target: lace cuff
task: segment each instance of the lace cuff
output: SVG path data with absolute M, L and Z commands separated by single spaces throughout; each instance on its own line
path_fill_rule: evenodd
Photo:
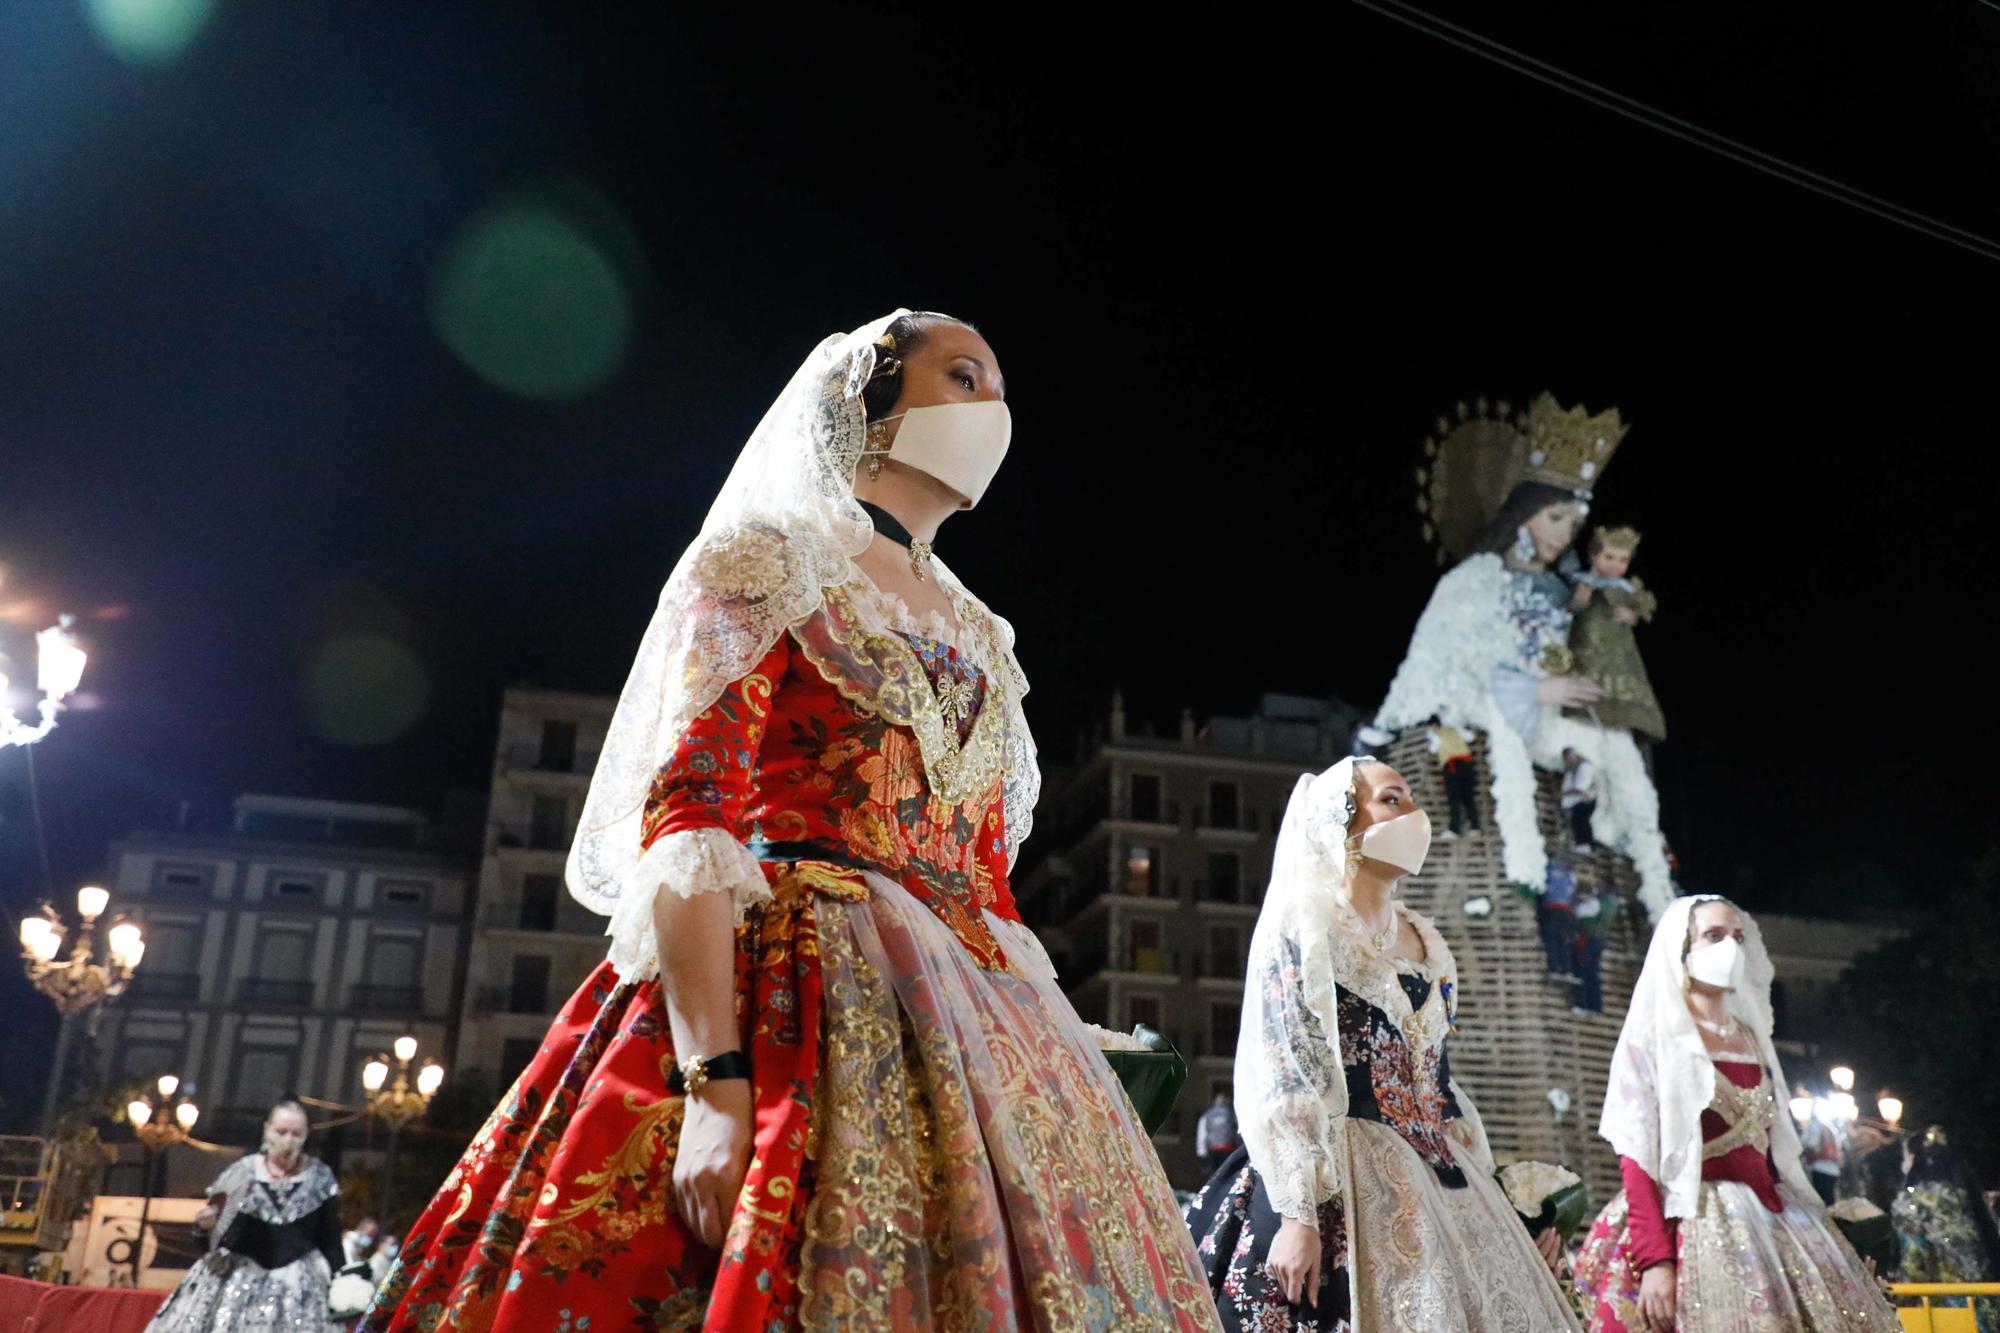
M 642 980 L 658 976 L 657 940 L 653 914 L 657 893 L 664 888 L 688 899 L 700 893 L 728 892 L 733 898 L 738 922 L 750 904 L 771 899 L 771 890 L 758 862 L 737 838 L 721 827 L 702 827 L 664 834 L 653 843 L 629 874 L 605 933 L 612 939 L 608 958 L 623 979 Z
M 1253 1145 L 1250 1157 L 1262 1180 L 1274 1211 L 1285 1217 L 1317 1229 L 1321 1205 L 1341 1192 L 1345 1183 L 1346 1116 L 1327 1116 L 1323 1104 L 1313 1099 L 1292 1098 L 1289 1105 L 1280 1106 L 1264 1130 L 1268 1138 L 1262 1153 Z

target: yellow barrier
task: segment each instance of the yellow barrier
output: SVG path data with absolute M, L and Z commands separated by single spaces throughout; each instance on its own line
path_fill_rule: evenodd
M 1905 1333 L 1977 1333 L 1976 1312 L 1970 1307 L 1937 1307 L 1932 1304 L 1933 1299 L 1949 1297 L 2000 1297 L 2000 1283 L 1891 1283 L 1890 1290 L 1896 1297 L 1918 1299 L 1920 1305 L 1899 1307 L 1898 1311 Z

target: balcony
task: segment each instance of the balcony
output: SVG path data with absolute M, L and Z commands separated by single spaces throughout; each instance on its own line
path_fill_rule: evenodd
M 1200 812 L 1198 827 L 1203 831 L 1254 833 L 1259 831 L 1260 822 L 1257 812 L 1245 809 L 1209 808 Z
M 1127 798 L 1121 798 L 1111 803 L 1110 818 L 1119 821 L 1179 829 L 1183 827 L 1183 809 L 1178 801 L 1135 802 Z
M 269 1005 L 285 1007 L 309 1007 L 313 1002 L 315 986 L 311 981 L 284 980 L 252 977 L 239 981 L 237 997 L 240 1003 Z
M 1200 958 L 1198 976 L 1203 979 L 1232 981 L 1240 983 L 1245 979 L 1247 963 L 1242 951 L 1208 952 Z
M 362 983 L 353 985 L 349 992 L 349 1008 L 362 1011 L 383 1012 L 420 1013 L 423 1007 L 423 991 L 421 986 Z
M 591 912 L 564 894 L 560 902 L 496 902 L 487 904 L 480 911 L 478 923 L 482 930 L 527 932 L 542 935 L 575 935 L 602 938 L 607 918 Z
M 151 1001 L 195 1001 L 199 996 L 202 977 L 198 974 L 151 973 L 143 967 L 132 975 L 127 993 L 135 999 Z
M 1076 986 L 1104 971 L 1169 980 L 1184 980 L 1183 958 L 1179 951 L 1154 948 L 1134 949 L 1124 946 L 1107 950 L 1102 942 L 1096 942 L 1079 951 L 1072 959 L 1062 978 L 1065 985 Z
M 550 825 L 537 825 L 525 828 L 517 825 L 507 825 L 498 829 L 493 837 L 498 848 L 567 853 L 571 842 L 571 833 L 567 828 Z
M 541 774 L 587 778 L 592 774 L 598 757 L 596 752 L 581 751 L 570 754 L 545 752 L 540 745 L 531 743 L 506 747 L 501 754 L 502 767 L 510 774 Z

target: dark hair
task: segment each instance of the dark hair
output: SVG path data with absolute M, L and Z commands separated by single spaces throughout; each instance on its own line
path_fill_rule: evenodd
M 1516 484 L 1474 548 L 1473 554 L 1488 553 L 1506 555 L 1513 547 L 1520 527 L 1542 510 L 1558 504 L 1577 502 L 1579 497 L 1572 490 L 1543 482 L 1526 481 Z
M 886 333 L 894 342 L 894 352 L 878 355 L 875 370 L 861 392 L 866 421 L 873 422 L 891 414 L 902 393 L 903 377 L 900 372 L 902 361 L 924 344 L 930 329 L 940 324 L 955 324 L 977 332 L 976 327 L 968 322 L 939 312 L 917 311 L 896 318 L 887 326 Z

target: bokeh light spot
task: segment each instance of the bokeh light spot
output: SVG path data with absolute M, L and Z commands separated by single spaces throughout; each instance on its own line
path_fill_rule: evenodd
M 409 646 L 386 634 L 350 631 L 329 637 L 312 653 L 306 672 L 305 697 L 313 727 L 327 739 L 343 745 L 366 746 L 387 743 L 407 733 L 426 714 L 433 694 L 430 673 L 420 658 Z
M 180 55 L 206 23 L 213 9 L 213 0 L 84 0 L 85 12 L 100 41 L 118 58 L 132 64 L 150 65 L 168 62 Z
M 551 402 L 574 400 L 602 386 L 626 364 L 645 279 L 637 245 L 617 210 L 594 189 L 579 182 L 556 181 L 529 186 L 472 218 L 449 246 L 437 275 L 432 314 L 441 338 L 470 369 L 497 388 L 522 397 Z

